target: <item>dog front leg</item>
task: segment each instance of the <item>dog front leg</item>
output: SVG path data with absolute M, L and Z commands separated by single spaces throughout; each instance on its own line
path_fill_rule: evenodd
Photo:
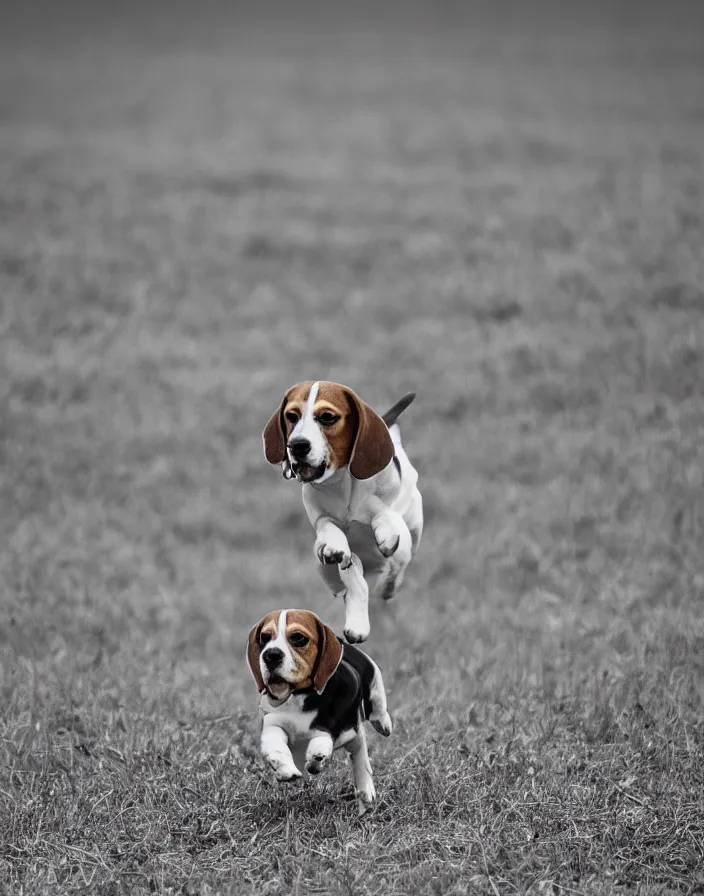
M 274 771 L 277 779 L 282 782 L 289 782 L 301 777 L 301 773 L 295 765 L 289 746 L 288 737 L 284 729 L 274 723 L 267 724 L 268 716 L 264 717 L 261 738 L 261 751 L 264 758 Z
M 388 712 L 386 695 L 382 675 L 380 670 L 376 663 L 370 659 L 372 665 L 374 670 L 374 675 L 369 688 L 369 699 L 371 704 L 372 710 L 369 716 L 369 720 L 377 732 L 386 738 L 391 735 L 393 727 L 392 721 Z
M 344 634 L 347 643 L 356 643 L 366 640 L 370 631 L 370 626 L 368 614 L 369 592 L 369 586 L 362 572 L 361 562 L 353 553 L 351 565 L 344 571 L 341 567 L 318 564 L 317 569 L 328 588 L 336 599 L 342 599 L 346 608 Z
M 361 720 L 357 734 L 349 743 L 345 744 L 345 749 L 349 752 L 353 771 L 354 783 L 358 804 L 359 815 L 363 815 L 371 806 L 376 798 L 376 794 L 372 774 L 372 770 L 367 748 L 366 734 Z
M 368 612 L 369 592 L 362 564 L 357 555 L 352 554 L 350 564 L 344 568 L 340 565 L 338 569 L 339 575 L 344 587 L 343 597 L 345 605 L 345 624 L 343 634 L 348 643 L 358 643 L 366 640 L 370 632 L 370 625 Z
M 317 731 L 308 743 L 306 754 L 306 761 L 305 768 L 311 774 L 317 774 L 321 772 L 325 764 L 332 754 L 333 750 L 333 741 L 331 735 L 325 731 Z
M 370 503 L 369 523 L 373 532 L 376 544 L 383 557 L 388 558 L 394 555 L 398 565 L 405 566 L 410 562 L 412 555 L 412 541 L 411 534 L 407 525 L 400 513 L 389 508 L 378 499 Z
M 314 546 L 314 550 L 316 557 L 321 564 L 338 565 L 343 569 L 351 564 L 351 550 L 346 536 L 336 523 L 328 517 L 322 516 L 315 521 L 316 538 Z

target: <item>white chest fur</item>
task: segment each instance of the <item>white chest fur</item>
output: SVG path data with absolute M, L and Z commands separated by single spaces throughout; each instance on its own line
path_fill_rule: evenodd
M 304 745 L 321 732 L 312 726 L 318 712 L 303 710 L 304 696 L 294 694 L 283 704 L 275 704 L 265 693 L 260 700 L 260 712 L 263 717 L 263 730 L 272 727 L 279 728 L 285 732 L 292 747 Z M 333 743 L 334 750 L 340 748 L 354 738 L 356 733 L 353 729 L 343 730 Z
M 284 730 L 291 741 L 301 741 L 308 740 L 314 735 L 311 727 L 316 715 L 315 711 L 304 712 L 303 705 L 305 697 L 295 694 L 291 695 L 285 703 L 279 705 L 271 701 L 265 693 L 260 700 L 260 711 L 263 716 L 263 722 L 264 728 L 274 724 Z
M 387 507 L 397 509 L 395 506 L 399 499 L 403 502 L 404 492 L 403 483 L 393 462 L 383 471 L 367 480 L 355 480 L 346 468 L 341 477 L 317 486 L 313 484 L 303 485 L 303 502 L 312 524 L 320 514 L 328 517 L 344 530 L 353 522 L 369 525 L 379 502 Z

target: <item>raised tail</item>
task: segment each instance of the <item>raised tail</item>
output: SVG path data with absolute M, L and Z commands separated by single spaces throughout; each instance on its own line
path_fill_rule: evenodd
M 400 399 L 385 413 L 381 416 L 385 423 L 389 428 L 394 424 L 405 409 L 412 403 L 416 396 L 416 392 L 409 392 Z

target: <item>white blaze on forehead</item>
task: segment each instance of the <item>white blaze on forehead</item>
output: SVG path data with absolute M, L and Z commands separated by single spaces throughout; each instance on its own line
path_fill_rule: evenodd
M 279 615 L 277 622 L 277 635 L 276 639 L 277 641 L 283 637 L 285 641 L 286 620 L 287 616 L 287 610 L 282 610 Z
M 279 667 L 275 670 L 275 674 L 286 680 L 291 676 L 295 668 L 294 660 L 286 638 L 287 610 L 282 610 L 279 615 L 277 622 L 277 631 L 276 638 L 271 639 L 265 646 L 260 655 L 260 667 L 265 683 L 268 679 L 269 675 L 269 671 L 264 661 L 264 657 L 268 648 L 278 648 L 283 652 L 284 658 Z
M 315 381 L 312 386 L 306 403 L 305 414 L 312 419 L 313 415 L 313 411 L 319 391 L 320 383 Z
M 289 437 L 289 441 L 295 438 L 303 438 L 308 440 L 311 446 L 307 456 L 303 459 L 306 464 L 315 467 L 328 460 L 328 449 L 327 440 L 314 416 L 314 410 L 320 387 L 320 382 L 314 382 L 302 409 L 301 416 L 294 427 Z M 296 459 L 289 454 L 290 460 L 296 463 Z
M 314 382 L 304 403 L 300 418 L 293 429 L 290 438 L 305 436 L 303 431 L 311 424 L 315 425 L 315 421 L 313 416 L 313 412 L 319 391 L 320 383 Z M 305 435 L 306 439 L 309 436 Z

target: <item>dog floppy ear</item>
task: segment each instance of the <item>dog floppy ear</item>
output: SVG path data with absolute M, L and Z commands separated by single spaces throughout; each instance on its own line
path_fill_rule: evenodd
M 327 683 L 335 672 L 342 658 L 342 645 L 333 631 L 316 617 L 316 624 L 318 635 L 318 653 L 312 677 L 312 684 L 318 694 L 322 693 Z
M 287 399 L 288 392 L 284 397 L 280 406 L 270 419 L 267 424 L 263 432 L 263 437 L 264 451 L 266 459 L 269 463 L 274 465 L 283 463 L 286 459 L 286 442 L 283 416 L 283 412 Z
M 248 639 L 247 656 L 247 662 L 251 673 L 257 685 L 258 690 L 260 693 L 265 690 L 265 686 L 260 669 L 259 662 L 261 651 L 261 647 L 259 642 L 259 638 L 264 620 L 262 620 L 250 631 Z
M 368 479 L 380 472 L 390 463 L 394 455 L 394 446 L 388 428 L 380 416 L 351 390 L 346 389 L 346 395 L 355 409 L 358 418 L 357 431 L 350 458 L 349 467 L 351 475 L 356 479 L 361 480 Z

